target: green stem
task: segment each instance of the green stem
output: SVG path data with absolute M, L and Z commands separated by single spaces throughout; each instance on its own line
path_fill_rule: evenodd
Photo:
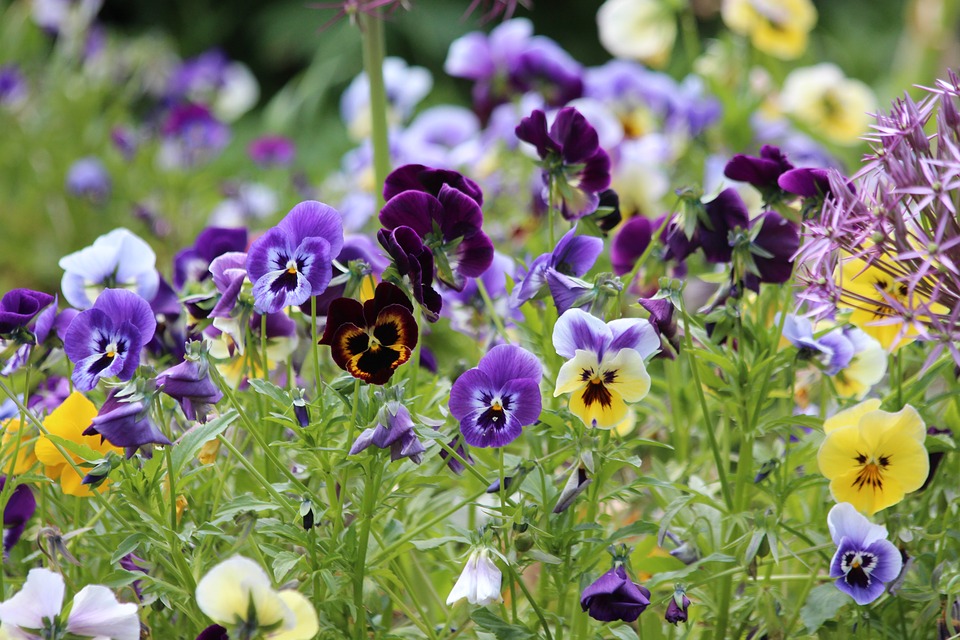
M 373 162 L 378 210 L 384 203 L 382 192 L 391 165 L 388 136 L 387 113 L 389 106 L 387 99 L 382 70 L 385 53 L 385 37 L 383 20 L 378 16 L 362 12 L 358 16 L 361 33 L 364 67 L 369 81 L 370 95 L 371 137 L 373 149 Z
M 541 624 L 545 635 L 548 640 L 552 640 L 553 637 L 543 611 L 534 598 L 522 580 L 519 574 L 513 566 L 508 564 L 507 567 L 511 575 L 512 581 L 518 585 L 536 614 Z
M 486 309 L 497 331 L 501 336 L 505 342 L 510 343 L 510 338 L 503 323 L 502 319 L 497 312 L 493 302 L 486 288 L 482 278 L 476 278 L 475 282 Z
M 556 246 L 555 239 L 555 215 L 556 211 L 555 184 L 555 177 L 551 174 L 548 178 L 548 209 L 547 213 L 548 217 L 548 232 L 549 246 L 551 250 Z
M 333 534 L 333 539 L 336 540 L 342 531 L 343 527 L 343 520 L 342 515 L 346 497 L 347 485 L 349 478 L 351 466 L 345 465 L 340 485 L 339 495 L 336 502 L 336 513 L 333 522 L 334 529 Z M 353 403 L 350 421 L 348 427 L 348 436 L 345 443 L 343 457 L 347 457 L 356 433 L 360 391 L 360 380 L 356 379 L 354 384 L 353 397 Z
M 366 636 L 366 615 L 363 598 L 363 586 L 365 575 L 367 553 L 373 512 L 379 492 L 379 486 L 383 467 L 379 458 L 375 457 L 368 463 L 368 472 L 364 490 L 362 506 L 360 532 L 358 542 L 359 546 L 354 568 L 354 603 L 356 614 L 354 633 L 355 640 L 360 640 Z M 369 467 L 374 467 L 372 473 Z
M 288 500 L 275 489 L 247 458 L 244 454 L 240 451 L 226 438 L 222 434 L 218 434 L 217 439 L 239 460 L 241 464 L 274 498 L 280 505 L 284 505 L 288 508 L 292 508 Z

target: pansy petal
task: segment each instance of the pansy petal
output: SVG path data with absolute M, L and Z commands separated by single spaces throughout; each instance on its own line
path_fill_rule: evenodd
M 216 622 L 230 626 L 246 619 L 251 602 L 256 610 L 258 622 L 265 626 L 288 621 L 291 617 L 290 610 L 273 589 L 269 577 L 259 565 L 251 560 L 242 556 L 233 556 L 212 568 L 197 584 L 196 595 L 197 605 L 203 613 Z
M 600 365 L 600 374 L 603 378 L 605 387 L 618 392 L 625 402 L 635 402 L 644 398 L 650 390 L 651 380 L 644 363 L 643 359 L 635 349 L 620 349 L 612 359 L 604 358 Z
M 100 295 L 95 303 L 94 308 L 102 311 L 114 320 L 127 320 L 137 328 L 141 345 L 147 343 L 153 338 L 156 328 L 156 317 L 147 301 L 139 295 L 130 291 L 122 289 L 107 289 Z
M 311 290 L 310 285 L 303 273 L 299 272 L 291 273 L 287 269 L 268 272 L 255 282 L 252 290 L 256 303 L 256 310 L 261 313 L 276 313 L 288 306 L 299 305 L 309 299 Z
M 595 385 L 587 385 L 580 391 L 575 392 L 571 397 L 569 404 L 570 411 L 582 420 L 586 426 L 590 426 L 602 429 L 610 429 L 625 419 L 628 413 L 628 408 L 619 394 L 610 389 L 605 389 L 598 395 L 595 391 Z
M 647 359 L 653 355 L 659 350 L 661 342 L 656 330 L 648 320 L 636 318 L 622 318 L 606 323 L 612 335 L 612 337 L 605 349 L 606 352 L 615 353 L 623 349 L 631 349 L 636 351 L 643 359 Z
M 573 228 L 562 237 L 551 256 L 551 265 L 559 271 L 566 274 L 581 277 L 590 270 L 603 250 L 603 240 L 597 237 L 581 235 L 574 235 L 577 228 Z
M 603 321 L 580 309 L 570 309 L 560 316 L 555 325 L 553 333 L 553 344 L 558 354 L 564 358 L 573 358 L 577 350 L 587 350 L 595 352 L 599 352 L 604 344 L 611 338 L 611 331 Z
M 530 352 L 514 345 L 498 345 L 489 351 L 480 361 L 478 368 L 487 375 L 493 387 L 500 387 L 509 380 L 516 378 L 528 378 L 538 382 L 542 376 L 542 366 L 538 359 Z
M 396 196 L 385 204 L 379 215 L 380 223 L 387 229 L 396 229 L 400 227 L 408 227 L 414 230 L 422 239 L 433 232 L 433 222 L 442 220 L 444 212 L 443 207 L 438 199 L 427 193 L 415 191 L 405 191 Z
M 492 264 L 494 256 L 494 246 L 490 238 L 482 232 L 478 232 L 464 238 L 456 248 L 456 258 L 454 267 L 459 275 L 474 278 L 482 276 Z
M 872 398 L 847 409 L 839 412 L 827 419 L 824 423 L 824 432 L 828 434 L 837 429 L 842 427 L 853 426 L 859 426 L 862 417 L 869 412 L 876 411 L 881 406 L 881 400 L 876 398 Z
M 325 238 L 315 237 L 308 237 L 301 242 L 296 249 L 293 256 L 302 272 L 310 285 L 310 296 L 320 295 L 326 289 L 332 277 L 331 250 L 330 244 Z
M 478 368 L 473 368 L 460 375 L 454 383 L 451 388 L 448 406 L 451 413 L 456 419 L 462 421 L 470 414 L 486 410 L 489 405 L 489 401 L 497 391 L 500 385 L 494 385 L 487 374 Z
M 515 420 L 519 426 L 527 426 L 535 423 L 539 418 L 542 408 L 542 397 L 540 392 L 539 381 L 531 378 L 518 378 L 506 382 L 499 391 L 508 420 Z
M 839 546 L 844 537 L 850 539 L 855 546 L 864 547 L 880 539 L 886 539 L 888 534 L 885 526 L 873 524 L 851 504 L 843 502 L 831 508 L 827 519 L 829 532 L 834 543 Z
M 291 258 L 296 247 L 291 238 L 279 227 L 274 227 L 266 232 L 252 243 L 246 257 L 246 270 L 251 281 L 256 281 L 268 273 L 281 269 L 285 269 L 288 262 Z
M 279 592 L 279 596 L 283 603 L 289 608 L 293 615 L 294 627 L 269 634 L 270 640 L 312 640 L 319 630 L 319 622 L 315 607 L 306 596 L 294 590 L 287 589 Z
M 590 379 L 599 369 L 599 362 L 595 352 L 582 349 L 578 349 L 573 357 L 562 365 L 558 373 L 554 397 L 575 391 L 586 385 Z
M 306 238 L 315 237 L 325 239 L 329 244 L 329 256 L 337 256 L 341 252 L 344 240 L 343 222 L 340 213 L 328 205 L 315 201 L 305 201 L 298 204 L 278 223 L 277 228 L 281 229 L 291 238 L 301 241 Z
M 0 604 L 0 623 L 15 627 L 39 629 L 43 627 L 44 618 L 53 619 L 61 613 L 65 589 L 64 581 L 60 574 L 41 568 L 30 569 L 23 587 L 15 595 Z
M 69 632 L 80 636 L 107 637 L 113 640 L 139 640 L 141 631 L 137 605 L 132 603 L 119 603 L 114 593 L 106 587 L 99 585 L 86 585 L 74 598 L 66 628 Z

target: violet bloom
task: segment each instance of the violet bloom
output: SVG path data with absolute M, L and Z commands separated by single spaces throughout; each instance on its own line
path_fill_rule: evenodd
M 9 376 L 29 362 L 34 347 L 45 343 L 50 335 L 54 334 L 62 338 L 67 327 L 78 311 L 70 309 L 58 314 L 58 298 L 50 295 L 51 301 L 46 303 L 47 294 L 26 289 L 9 291 L 0 302 L 0 339 L 5 338 L 11 339 L 17 347 L 0 369 L 0 376 Z M 40 309 L 34 314 L 34 307 Z
M 442 189 L 445 185 L 453 188 L 465 194 L 479 206 L 483 206 L 483 193 L 477 183 L 456 171 L 428 167 L 421 164 L 407 164 L 391 172 L 387 177 L 384 184 L 383 195 L 385 202 L 406 191 L 417 191 L 429 194 L 438 199 Z
M 247 254 L 239 252 L 227 252 L 213 259 L 210 264 L 209 270 L 212 275 L 215 286 L 221 295 L 215 306 L 208 315 L 214 318 L 230 318 L 247 275 L 246 265 L 247 261 Z
M 637 303 L 650 314 L 648 321 L 661 339 L 660 352 L 656 355 L 675 359 L 675 353 L 679 353 L 680 343 L 677 320 L 673 317 L 675 309 L 672 302 L 666 298 L 640 298 Z M 665 348 L 668 342 L 673 350 Z
M 148 569 L 136 563 L 145 561 L 141 558 L 132 552 L 125 555 L 119 560 L 119 564 L 122 569 L 131 572 L 139 572 L 149 576 Z M 138 599 L 142 600 L 142 580 L 135 580 L 131 585 Z
M 850 364 L 857 351 L 854 342 L 850 340 L 842 329 L 835 329 L 818 338 L 814 338 L 813 324 L 809 319 L 791 314 L 785 317 L 783 327 L 783 337 L 799 349 L 799 358 L 804 359 L 816 359 L 824 368 L 827 375 L 834 376 Z
M 204 355 L 188 355 L 182 362 L 164 371 L 157 376 L 156 382 L 160 390 L 177 401 L 187 419 L 205 423 L 210 409 L 222 399 L 223 393 L 211 380 L 209 372 L 209 363 Z
M 32 517 L 36 509 L 36 502 L 33 492 L 27 484 L 19 484 L 12 492 L 3 511 L 3 550 L 5 559 L 13 547 L 20 540 L 27 523 Z M 2 490 L 6 482 L 6 476 L 0 476 L 0 490 Z
M 367 235 L 346 235 L 342 248 L 333 265 L 333 281 L 338 281 L 345 275 L 346 281 L 339 284 L 330 285 L 323 293 L 307 301 L 300 309 L 309 316 L 312 312 L 312 300 L 316 300 L 317 316 L 325 315 L 331 303 L 339 297 L 352 297 L 365 278 L 373 276 L 378 280 L 389 263 L 377 246 Z M 361 261 L 362 265 L 351 266 L 351 262 Z M 341 269 L 338 264 L 347 270 Z
M 403 405 L 396 401 L 389 401 L 381 408 L 378 414 L 378 423 L 375 427 L 364 430 L 353 444 L 350 450 L 350 455 L 354 455 L 373 445 L 383 449 L 390 449 L 392 462 L 406 457 L 411 459 L 414 463 L 420 464 L 425 448 L 419 440 L 414 429 L 414 423 L 410 413 Z
M 15 289 L 5 293 L 0 301 L 0 337 L 11 337 L 22 330 L 27 330 L 32 321 L 37 317 L 40 312 L 54 302 L 55 298 L 49 294 L 28 289 Z
M 778 179 L 778 185 L 785 191 L 806 198 L 821 198 L 830 192 L 829 173 L 827 169 L 817 168 L 798 168 L 784 172 Z M 851 184 L 851 192 L 853 188 Z
M 247 148 L 248 155 L 259 167 L 285 167 L 291 165 L 296 155 L 296 145 L 290 138 L 278 135 L 266 135 L 258 138 L 251 142 Z
M 517 307 L 536 296 L 547 282 L 547 274 L 553 271 L 569 276 L 580 277 L 587 273 L 593 266 L 603 249 L 603 239 L 591 236 L 577 235 L 575 226 L 559 240 L 553 251 L 539 256 L 531 264 L 528 272 L 521 282 L 514 290 L 512 305 Z
M 723 191 L 714 199 L 704 205 L 706 220 L 698 220 L 693 242 L 701 247 L 708 262 L 713 263 L 727 263 L 731 261 L 733 253 L 733 246 L 730 241 L 731 232 L 738 230 L 746 230 L 749 226 L 749 214 L 745 203 L 734 189 L 730 188 Z
M 340 253 L 343 243 L 343 228 L 340 214 L 331 207 L 316 201 L 305 201 L 295 206 L 281 221 L 252 244 L 247 256 L 247 270 L 252 283 L 256 307 L 259 312 L 276 313 L 288 306 L 304 304 L 311 297 L 323 293 L 332 277 L 332 259 Z
M 26 81 L 22 73 L 16 65 L 12 64 L 0 66 L 0 107 L 10 107 L 17 106 L 26 101 L 27 95 L 27 88 Z
M 748 272 L 743 274 L 745 287 L 757 292 L 761 282 L 779 284 L 789 281 L 793 271 L 794 257 L 800 245 L 799 227 L 793 222 L 772 211 L 767 211 L 752 221 L 750 225 L 751 230 L 760 224 L 760 229 L 756 234 L 749 248 L 754 268 L 748 268 Z
M 641 585 L 633 583 L 628 577 L 625 568 L 618 562 L 614 567 L 586 588 L 581 595 L 581 607 L 590 617 L 602 622 L 622 621 L 627 622 L 634 622 L 650 603 L 650 591 Z
M 610 183 L 610 157 L 600 146 L 597 132 L 581 113 L 572 107 L 565 107 L 559 111 L 548 131 L 546 114 L 542 110 L 536 109 L 517 126 L 516 134 L 519 139 L 534 145 L 542 162 L 544 183 L 547 189 L 553 189 L 553 199 L 566 219 L 577 219 L 596 211 L 599 205 L 599 194 L 608 188 Z
M 172 445 L 171 441 L 160 431 L 149 415 L 149 406 L 144 404 L 144 399 L 133 396 L 128 400 L 120 396 L 121 390 L 113 389 L 90 425 L 82 432 L 84 436 L 99 435 L 113 446 L 125 448 L 126 458 L 131 458 L 138 449 L 149 444 Z
M 449 406 L 451 414 L 460 422 L 460 429 L 466 443 L 476 447 L 503 447 L 519 437 L 523 427 L 535 423 L 539 417 L 542 408 L 539 384 L 542 373 L 541 364 L 534 355 L 522 348 L 512 345 L 498 345 L 488 352 L 480 361 L 477 367 L 464 372 L 454 383 L 450 392 Z
M 125 228 L 119 228 L 97 238 L 92 245 L 61 258 L 58 265 L 65 271 L 61 281 L 61 288 L 68 303 L 79 309 L 89 309 L 102 289 L 115 288 L 132 289 L 145 300 L 151 300 L 157 293 L 160 277 L 155 267 L 156 255 L 146 242 Z
M 652 241 L 654 232 L 663 224 L 664 216 L 654 220 L 641 216 L 635 216 L 622 225 L 613 239 L 610 250 L 612 266 L 615 274 L 619 276 L 625 275 L 632 271 L 640 257 L 644 254 Z
M 409 277 L 414 298 L 421 306 L 425 318 L 431 322 L 437 321 L 442 307 L 442 300 L 438 292 L 433 288 L 434 266 L 433 254 L 423 243 L 418 233 L 410 227 L 401 226 L 392 230 L 381 229 L 377 234 L 377 238 L 392 260 L 399 275 Z
M 74 318 L 64 335 L 64 350 L 75 365 L 71 380 L 79 391 L 88 391 L 94 389 L 100 379 L 115 376 L 124 382 L 131 379 L 140 362 L 140 352 L 143 346 L 151 340 L 156 328 L 156 319 L 148 303 L 135 293 L 121 289 L 107 289 L 97 299 L 92 308 L 83 311 Z
M 242 252 L 247 248 L 247 229 L 239 228 L 208 227 L 199 233 L 193 245 L 178 252 L 173 258 L 173 285 L 178 290 L 182 290 L 187 282 L 201 282 L 210 277 L 210 266 L 214 259 L 228 252 Z
M 112 185 L 110 176 L 102 162 L 94 157 L 87 157 L 76 161 L 69 168 L 66 179 L 66 189 L 72 195 L 84 198 L 95 204 L 103 204 L 110 196 Z
M 213 624 L 204 629 L 196 638 L 196 640 L 229 640 L 229 635 L 226 628 L 216 624 Z
M 665 620 L 670 623 L 675 625 L 681 622 L 686 622 L 688 619 L 688 609 L 691 603 L 688 597 L 679 589 L 671 599 L 665 613 Z
M 229 127 L 215 118 L 206 107 L 193 104 L 181 104 L 173 107 L 168 114 L 161 128 L 163 138 L 159 157 L 160 165 L 166 168 L 188 168 L 212 160 L 228 145 L 231 136 Z
M 780 176 L 795 168 L 778 147 L 770 145 L 762 145 L 759 157 L 738 154 L 729 160 L 724 169 L 724 175 L 731 180 L 748 183 L 755 187 L 763 196 L 765 202 L 772 203 L 782 199 L 784 188 L 779 183 Z
M 895 545 L 887 539 L 887 527 L 872 524 L 849 503 L 838 503 L 828 513 L 828 525 L 833 542 L 838 546 L 830 565 L 830 577 L 837 578 L 836 584 L 839 589 L 850 596 L 860 605 L 870 604 L 884 593 L 884 585 L 897 577 L 902 567 L 902 557 Z

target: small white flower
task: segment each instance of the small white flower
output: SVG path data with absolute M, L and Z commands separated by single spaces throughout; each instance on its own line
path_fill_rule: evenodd
M 451 591 L 445 604 L 451 605 L 463 598 L 467 599 L 470 604 L 478 604 L 484 606 L 501 600 L 500 590 L 501 592 L 502 575 L 496 564 L 489 558 L 489 551 L 485 548 L 473 550 L 458 580 Z
M 677 31 L 675 15 L 669 4 L 660 0 L 607 0 L 600 8 L 597 14 L 597 20 L 600 40 L 605 49 L 618 58 L 639 60 L 650 65 L 659 67 L 665 65 L 673 48 Z

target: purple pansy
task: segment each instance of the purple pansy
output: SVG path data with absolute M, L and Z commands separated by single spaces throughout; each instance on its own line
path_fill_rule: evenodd
M 288 166 L 293 162 L 296 152 L 295 144 L 291 139 L 277 135 L 268 135 L 257 138 L 248 145 L 247 152 L 250 158 L 261 167 L 277 166 L 282 167 Z
M 84 430 L 83 435 L 99 435 L 114 446 L 124 448 L 128 459 L 132 457 L 138 449 L 149 444 L 172 445 L 171 441 L 164 435 L 150 417 L 149 408 L 142 397 L 132 396 L 128 400 L 121 396 L 121 390 L 113 389 L 110 393 L 90 425 Z
M 5 65 L 0 65 L 0 106 L 8 107 L 18 105 L 25 102 L 28 94 L 26 81 L 20 69 L 15 64 L 9 64 Z
M 69 168 L 66 179 L 66 189 L 72 195 L 87 199 L 96 204 L 102 204 L 110 197 L 112 182 L 110 176 L 102 162 L 94 157 L 87 157 L 76 161 Z
M 257 310 L 261 312 L 275 313 L 288 306 L 303 304 L 311 297 L 323 293 L 332 277 L 332 259 L 339 254 L 343 245 L 343 228 L 340 214 L 331 207 L 316 201 L 305 201 L 295 206 L 281 221 L 252 244 L 247 255 L 247 271 L 253 284 L 253 293 Z
M 581 113 L 572 107 L 565 107 L 558 112 L 552 125 L 548 129 L 546 114 L 537 108 L 516 127 L 516 134 L 519 139 L 533 145 L 542 161 L 544 184 L 553 189 L 556 202 L 565 218 L 576 219 L 597 211 L 599 204 L 599 194 L 608 188 L 610 183 L 610 157 L 600 146 L 597 132 Z
M 818 338 L 814 336 L 813 324 L 809 319 L 791 314 L 785 317 L 782 334 L 791 344 L 798 348 L 802 359 L 809 359 L 816 358 L 824 367 L 827 375 L 833 376 L 848 366 L 856 353 L 857 349 L 853 341 L 847 337 L 842 329 L 835 329 Z
M 480 207 L 483 203 L 483 194 L 477 183 L 456 171 L 429 167 L 419 164 L 409 164 L 400 167 L 389 174 L 384 183 L 383 194 L 385 202 L 406 191 L 418 191 L 427 193 L 438 199 L 444 185 L 451 187 L 470 197 Z
M 688 597 L 682 591 L 677 590 L 669 603 L 665 613 L 665 620 L 670 623 L 675 625 L 681 622 L 686 622 L 688 619 L 688 609 L 691 603 Z
M 376 236 L 393 261 L 399 275 L 409 277 L 414 298 L 421 306 L 426 319 L 431 322 L 437 321 L 442 307 L 442 300 L 439 294 L 433 287 L 434 261 L 432 252 L 424 245 L 417 231 L 405 225 L 392 230 L 381 229 Z
M 545 279 L 556 309 L 561 315 L 571 308 L 585 309 L 595 301 L 600 290 L 589 282 L 576 277 L 566 275 L 555 270 L 548 270 Z
M 821 197 L 830 192 L 829 173 L 827 169 L 819 168 L 800 168 L 787 171 L 778 177 L 778 185 L 785 191 L 807 198 Z
M 4 558 L 6 558 L 13 546 L 18 542 L 22 535 L 27 523 L 33 515 L 36 509 L 36 500 L 30 487 L 25 484 L 18 484 L 10 495 L 3 511 L 3 548 Z M 6 482 L 6 476 L 0 476 L 0 490 L 2 490 Z
M 206 421 L 210 408 L 222 399 L 223 394 L 210 378 L 208 362 L 204 355 L 189 355 L 181 363 L 166 370 L 158 375 L 156 382 L 161 391 L 177 401 L 188 420 L 196 420 L 202 423 Z
M 778 183 L 780 176 L 795 168 L 778 147 L 771 145 L 762 145 L 759 157 L 738 154 L 729 160 L 724 169 L 724 175 L 729 179 L 750 184 L 760 191 L 766 202 L 772 202 L 780 199 L 782 186 Z
M 58 265 L 65 271 L 61 281 L 61 287 L 65 298 L 69 304 L 79 309 L 89 309 L 101 289 L 112 288 L 134 289 L 144 300 L 151 300 L 157 293 L 160 277 L 155 267 L 156 261 L 155 253 L 146 242 L 125 228 L 119 228 L 97 238 L 92 245 L 61 258 Z
M 221 295 L 214 308 L 210 312 L 208 317 L 216 317 L 229 318 L 236 304 L 244 282 L 247 276 L 246 264 L 248 254 L 239 252 L 227 252 L 213 259 L 210 264 L 209 270 L 212 275 L 214 284 Z
M 731 188 L 723 191 L 714 199 L 704 205 L 707 221 L 699 220 L 694 236 L 694 243 L 701 247 L 708 262 L 715 263 L 727 263 L 731 261 L 733 251 L 733 247 L 730 242 L 730 232 L 739 228 L 745 230 L 749 225 L 749 214 L 746 206 L 736 190 Z
M 650 314 L 648 320 L 660 338 L 661 344 L 659 356 L 663 356 L 671 359 L 675 358 L 675 353 L 679 353 L 680 343 L 678 329 L 678 324 L 674 316 L 675 309 L 673 304 L 668 298 L 640 298 L 637 303 Z M 666 343 L 671 344 L 672 350 L 666 348 Z
M 611 243 L 611 262 L 615 275 L 622 276 L 631 271 L 640 257 L 647 249 L 653 237 L 654 232 L 663 224 L 664 216 L 654 220 L 641 216 L 635 216 L 622 225 Z
M 9 336 L 21 329 L 26 329 L 42 310 L 48 307 L 56 299 L 52 295 L 42 292 L 26 289 L 16 289 L 6 292 L 0 300 L 0 336 Z
M 79 391 L 91 391 L 100 379 L 115 376 L 124 381 L 131 379 L 140 361 L 140 352 L 143 346 L 151 340 L 156 328 L 156 319 L 148 303 L 135 293 L 121 289 L 107 289 L 97 299 L 93 307 L 78 314 L 70 324 L 64 337 L 64 349 L 75 367 L 71 378 Z
M 161 165 L 166 168 L 187 168 L 209 161 L 218 155 L 229 143 L 231 135 L 229 127 L 216 119 L 206 107 L 200 105 L 187 103 L 174 106 L 169 112 L 161 127 L 162 141 L 159 160 Z
M 837 579 L 836 584 L 839 589 L 850 596 L 860 605 L 871 603 L 883 594 L 886 583 L 897 577 L 902 567 L 902 557 L 895 545 L 888 540 L 886 527 L 872 524 L 849 503 L 841 503 L 834 506 L 828 514 L 828 525 L 832 539 L 837 548 L 830 565 L 830 576 Z
M 247 230 L 243 228 L 208 227 L 199 233 L 193 246 L 182 250 L 174 256 L 173 265 L 173 285 L 178 290 L 182 290 L 187 282 L 202 282 L 210 276 L 210 266 L 214 259 L 228 252 L 243 252 L 247 247 Z
M 583 611 L 596 620 L 605 622 L 619 621 L 634 622 L 650 603 L 650 591 L 641 585 L 635 584 L 629 578 L 624 567 L 619 563 L 582 591 L 580 603 Z
M 788 281 L 792 275 L 794 258 L 800 244 L 799 227 L 793 222 L 772 211 L 767 211 L 750 223 L 751 229 L 761 225 L 750 246 L 750 252 L 755 268 L 744 274 L 744 283 L 749 289 L 757 291 L 761 282 L 779 284 Z
M 513 302 L 514 306 L 518 306 L 535 297 L 547 282 L 548 273 L 554 271 L 567 276 L 581 277 L 593 266 L 603 249 L 603 240 L 596 237 L 577 235 L 575 226 L 559 240 L 553 251 L 539 256 L 531 264 L 528 272 L 519 285 L 514 289 Z
M 335 279 L 348 273 L 351 279 L 360 274 L 375 276 L 379 280 L 382 273 L 389 263 L 373 241 L 366 235 L 347 235 L 344 239 L 344 244 L 333 266 L 333 277 Z M 349 297 L 353 295 L 357 280 L 354 280 L 328 286 L 323 293 L 313 298 L 316 302 L 317 316 L 326 315 L 328 309 L 333 300 L 345 296 Z M 350 269 L 350 263 L 354 261 L 361 261 L 367 265 L 360 271 Z M 312 314 L 312 301 L 308 300 L 301 308 L 304 313 L 308 315 Z M 351 293 L 347 293 L 348 284 L 352 284 Z M 346 271 L 339 269 L 338 264 L 346 269 Z
M 419 440 L 414 429 L 414 423 L 410 413 L 403 405 L 396 401 L 390 401 L 383 405 L 378 415 L 378 423 L 376 427 L 364 430 L 351 447 L 350 454 L 354 455 L 373 445 L 383 449 L 389 448 L 391 453 L 391 460 L 395 461 L 405 457 L 410 458 L 414 463 L 419 464 L 425 448 Z
M 450 393 L 449 406 L 451 413 L 460 423 L 461 432 L 467 444 L 478 447 L 503 447 L 519 437 L 523 427 L 535 423 L 542 409 L 539 385 L 543 367 L 534 355 L 520 347 L 512 345 L 498 345 L 488 352 L 480 361 L 477 367 L 464 372 L 454 383 Z

